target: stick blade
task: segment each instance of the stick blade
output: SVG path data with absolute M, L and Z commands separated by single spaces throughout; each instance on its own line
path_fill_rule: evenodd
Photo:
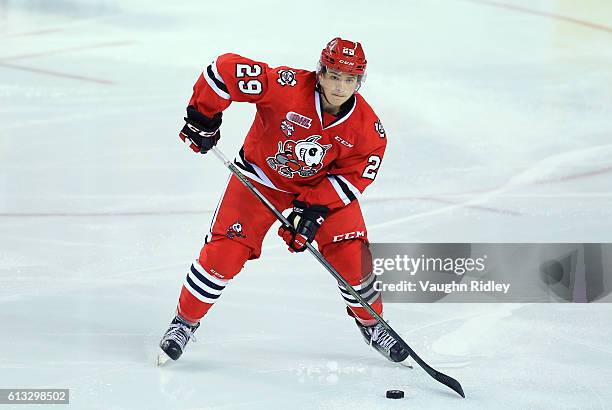
M 443 384 L 447 386 L 456 392 L 463 398 L 465 398 L 465 395 L 461 385 L 457 380 L 451 377 L 440 372 L 437 372 L 437 373 L 434 377 L 436 380 Z

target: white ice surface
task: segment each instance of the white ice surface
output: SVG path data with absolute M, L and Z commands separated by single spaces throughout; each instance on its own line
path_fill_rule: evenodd
M 71 409 L 311 408 L 465 408 L 488 409 L 612 408 L 612 308 L 607 304 L 423 304 L 386 306 L 385 317 L 432 366 L 460 380 L 468 396 L 464 401 L 418 368 L 409 370 L 389 364 L 365 346 L 353 323 L 346 317 L 333 280 L 309 255 L 289 255 L 271 229 L 260 260 L 249 263 L 208 315 L 182 360 L 163 369 L 152 366 L 158 340 L 171 319 L 185 271 L 199 250 L 228 172 L 212 157 L 197 157 L 177 141 L 185 105 L 199 71 L 218 53 L 232 51 L 279 66 L 313 67 L 324 43 L 336 35 L 362 40 L 369 56 L 369 74 L 362 92 L 381 116 L 390 140 L 381 174 L 362 202 L 372 242 L 610 242 L 612 207 L 612 5 L 606 1 L 505 0 L 506 8 L 478 0 L 303 3 L 237 1 L 226 2 L 115 0 L 0 0 L 0 388 L 71 388 Z M 225 113 L 221 147 L 229 156 L 236 152 L 253 116 L 253 106 L 235 104 Z M 386 389 L 404 389 L 407 398 L 398 402 L 383 398 Z

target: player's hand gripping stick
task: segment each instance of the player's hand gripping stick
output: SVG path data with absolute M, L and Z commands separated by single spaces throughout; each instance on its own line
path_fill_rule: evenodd
M 320 205 L 313 205 L 309 206 L 305 203 L 298 200 L 293 200 L 294 207 L 287 220 L 291 223 L 290 227 L 283 225 L 279 228 L 278 234 L 282 237 L 289 247 L 289 252 L 302 252 L 307 249 L 306 244 L 313 241 L 319 228 L 324 221 L 329 211 L 327 207 Z
M 215 114 L 212 118 L 206 116 L 198 112 L 192 105 L 187 108 L 187 115 L 184 119 L 186 122 L 179 134 L 179 136 L 194 152 L 204 154 L 217 144 L 220 137 L 220 126 L 222 122 L 222 113 Z

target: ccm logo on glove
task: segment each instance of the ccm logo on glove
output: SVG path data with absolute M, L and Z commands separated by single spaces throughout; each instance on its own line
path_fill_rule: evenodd
M 204 115 L 197 111 L 192 105 L 187 108 L 187 115 L 184 119 L 186 123 L 180 132 L 179 137 L 195 152 L 204 154 L 209 151 L 212 147 L 216 145 L 220 138 L 220 126 L 222 122 L 222 113 L 217 113 L 211 118 Z
M 294 207 L 287 219 L 292 226 L 284 225 L 280 227 L 278 233 L 288 245 L 290 252 L 302 252 L 307 248 L 307 244 L 314 240 L 317 231 L 324 221 L 329 211 L 327 207 L 320 205 L 313 205 L 309 206 L 301 201 L 293 200 Z

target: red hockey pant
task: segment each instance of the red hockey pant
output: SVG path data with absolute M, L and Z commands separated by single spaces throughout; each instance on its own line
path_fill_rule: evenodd
M 211 233 L 198 258 L 191 267 L 183 284 L 178 305 L 178 313 L 185 319 L 192 322 L 198 322 L 218 299 L 230 280 L 240 272 L 246 261 L 260 257 L 263 238 L 276 220 L 275 216 L 234 176 L 232 176 L 217 208 L 211 224 Z M 315 240 L 321 253 L 331 264 L 360 294 L 373 308 L 377 313 L 382 314 L 382 301 L 379 293 L 373 289 L 372 259 L 368 247 L 367 232 L 358 202 L 354 201 L 342 208 L 331 212 L 318 231 Z M 285 210 L 292 207 L 293 194 L 271 189 L 256 182 L 252 182 L 278 210 Z M 346 304 L 348 313 L 368 326 L 376 322 L 371 315 L 339 284 L 339 289 Z

